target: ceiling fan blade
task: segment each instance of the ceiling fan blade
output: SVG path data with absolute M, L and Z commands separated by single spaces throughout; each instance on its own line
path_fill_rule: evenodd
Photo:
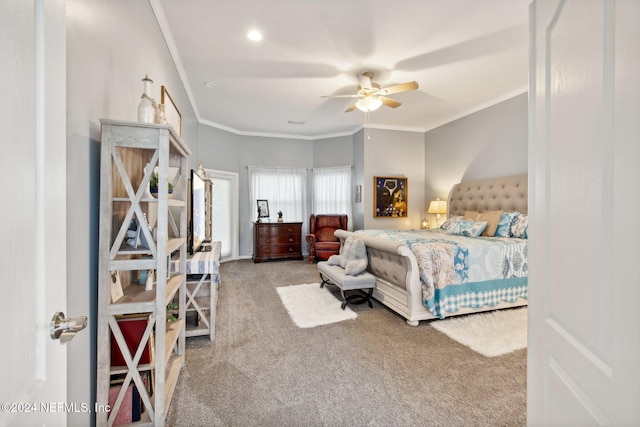
M 355 110 L 356 106 L 355 102 L 354 104 L 353 104 L 346 110 L 344 111 L 346 112 L 350 112 L 354 110 Z
M 379 95 L 388 95 L 418 89 L 419 85 L 415 80 L 411 82 L 405 83 L 397 85 L 392 86 L 387 88 L 381 89 L 376 93 Z
M 325 96 L 321 96 L 321 98 L 352 98 L 359 97 L 361 96 L 357 94 L 353 94 L 351 95 L 337 95 Z
M 381 100 L 384 105 L 392 108 L 396 108 L 403 104 L 402 103 L 394 100 L 393 99 L 381 96 L 377 97 Z

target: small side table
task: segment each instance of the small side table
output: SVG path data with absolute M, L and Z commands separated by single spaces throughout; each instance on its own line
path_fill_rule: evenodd
M 215 340 L 215 333 L 216 311 L 218 296 L 218 286 L 221 281 L 219 270 L 219 263 L 221 242 L 212 242 L 210 251 L 197 252 L 192 255 L 188 255 L 186 263 L 186 273 L 187 277 L 186 288 L 186 305 L 187 319 L 185 337 L 209 335 L 211 341 Z M 190 316 L 193 312 L 195 316 L 195 323 L 191 321 Z

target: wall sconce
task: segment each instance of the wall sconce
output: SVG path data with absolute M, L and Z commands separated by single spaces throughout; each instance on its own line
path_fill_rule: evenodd
M 447 201 L 442 201 L 438 198 L 437 200 L 431 201 L 428 210 L 428 214 L 436 214 L 436 218 L 437 226 L 440 227 L 441 223 L 441 214 L 447 214 Z

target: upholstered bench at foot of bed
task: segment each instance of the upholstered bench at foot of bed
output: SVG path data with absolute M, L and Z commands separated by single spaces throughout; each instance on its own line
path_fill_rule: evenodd
M 342 307 L 343 311 L 348 303 L 359 304 L 367 302 L 369 307 L 373 308 L 370 298 L 375 287 L 376 279 L 374 275 L 365 271 L 357 275 L 347 275 L 342 267 L 338 265 L 329 265 L 326 261 L 322 261 L 317 264 L 320 276 L 322 280 L 320 287 L 324 287 L 325 284 L 337 285 L 340 288 L 343 299 Z M 346 297 L 344 291 L 356 291 L 358 294 L 352 294 Z M 368 288 L 367 292 L 363 291 Z

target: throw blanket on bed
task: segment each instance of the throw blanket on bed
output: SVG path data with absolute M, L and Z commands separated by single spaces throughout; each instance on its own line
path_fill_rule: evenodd
M 501 302 L 515 302 L 519 297 L 527 298 L 527 239 L 484 237 L 473 238 L 463 236 L 447 235 L 441 228 L 432 230 L 359 230 L 358 233 L 403 243 L 408 246 L 416 257 L 422 284 L 423 304 L 435 315 L 443 319 L 447 312 L 456 312 L 462 307 L 480 308 L 486 305 L 493 306 Z

